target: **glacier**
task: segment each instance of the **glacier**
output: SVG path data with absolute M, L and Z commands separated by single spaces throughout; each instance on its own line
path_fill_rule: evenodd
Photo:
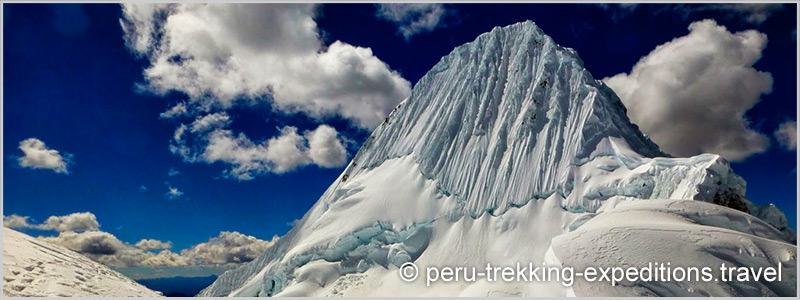
M 466 282 L 437 283 L 427 288 L 422 279 L 407 284 L 396 273 L 402 263 L 413 262 L 420 266 L 449 266 L 480 267 L 491 264 L 531 263 L 581 267 L 591 263 L 640 262 L 652 258 L 682 260 L 702 266 L 727 262 L 762 268 L 781 262 L 787 274 L 796 274 L 796 234 L 788 227 L 784 214 L 774 206 L 753 204 L 745 198 L 746 184 L 720 155 L 704 154 L 687 158 L 671 158 L 631 123 L 619 98 L 602 82 L 593 78 L 575 51 L 557 44 L 531 21 L 496 28 L 459 47 L 438 62 L 366 140 L 345 169 L 301 220 L 278 242 L 253 261 L 223 274 L 198 296 L 434 296 L 707 295 L 732 296 L 795 295 L 797 279 L 790 276 L 777 283 L 707 283 L 690 285 L 630 283 L 615 287 L 577 282 L 572 288 L 551 282 L 528 283 Z M 737 249 L 747 249 L 748 258 L 740 258 Z

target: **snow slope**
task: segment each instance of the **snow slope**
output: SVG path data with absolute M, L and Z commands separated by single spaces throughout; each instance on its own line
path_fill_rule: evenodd
M 115 271 L 66 248 L 38 240 L 22 233 L 3 227 L 3 296 L 8 297 L 32 296 L 37 297 L 73 296 L 88 297 L 112 297 L 133 296 L 156 297 L 161 296 L 159 292 L 152 291 Z
M 552 244 L 553 252 L 562 264 L 581 270 L 587 267 L 646 266 L 650 263 L 671 263 L 671 267 L 710 267 L 713 271 L 715 282 L 692 281 L 625 282 L 613 287 L 606 282 L 577 281 L 572 288 L 575 295 L 634 296 L 709 296 L 714 295 L 759 297 L 764 296 L 796 296 L 797 284 L 797 245 L 783 241 L 783 234 L 762 220 L 736 210 L 704 202 L 688 200 L 665 200 L 637 201 L 626 202 L 596 216 L 574 231 L 554 238 Z M 718 270 L 721 265 L 741 267 L 760 268 L 777 267 L 780 263 L 783 267 L 781 281 L 770 282 L 765 280 L 747 282 L 731 281 L 723 282 Z
M 577 285 L 575 290 L 553 283 L 448 282 L 425 287 L 423 279 L 409 284 L 400 280 L 396 268 L 409 261 L 421 266 L 483 267 L 488 262 L 498 265 L 521 263 L 571 264 L 570 243 L 553 248 L 557 241 L 587 224 L 600 222 L 600 216 L 622 203 L 652 199 L 682 199 L 716 203 L 746 211 L 771 223 L 757 222 L 771 230 L 766 246 L 787 249 L 791 254 L 786 264 L 793 268 L 796 255 L 795 233 L 787 227 L 783 214 L 773 206 L 759 206 L 745 200 L 745 182 L 732 171 L 727 161 L 717 155 L 705 154 L 687 158 L 668 158 L 626 117 L 625 108 L 613 91 L 591 76 L 574 50 L 559 46 L 530 21 L 492 30 L 443 57 L 366 141 L 346 169 L 288 234 L 254 261 L 227 272 L 199 295 L 207 296 L 336 295 L 358 296 L 439 295 L 492 296 L 512 295 L 547 296 L 579 295 L 592 290 Z M 752 229 L 755 217 L 733 219 L 729 225 Z M 620 248 L 607 248 L 600 254 L 636 257 L 647 255 L 636 252 L 618 253 Z M 681 236 L 703 236 L 705 227 L 692 227 Z M 721 295 L 742 295 L 739 290 L 711 289 Z M 714 210 L 704 208 L 694 212 L 712 219 Z M 686 254 L 682 252 L 667 252 L 662 255 L 678 260 Z M 624 243 L 607 234 L 597 238 Z M 734 240 L 730 244 L 744 247 L 746 240 Z M 789 289 L 772 290 L 774 294 L 785 295 Z M 742 234 L 759 236 L 745 229 Z

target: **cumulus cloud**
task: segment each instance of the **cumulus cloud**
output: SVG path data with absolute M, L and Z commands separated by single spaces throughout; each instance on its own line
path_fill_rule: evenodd
M 186 257 L 168 250 L 163 250 L 153 255 L 149 255 L 153 253 L 146 252 L 144 259 L 138 262 L 134 260 L 134 263 L 128 263 L 124 266 L 133 266 L 156 267 L 162 267 L 187 266 L 191 266 L 192 264 L 190 259 Z M 138 254 L 138 252 L 132 252 L 132 254 Z M 135 255 L 130 257 L 136 257 Z
M 381 4 L 376 4 L 376 16 L 382 19 L 395 23 L 398 27 L 398 32 L 407 40 L 414 35 L 423 32 L 429 32 L 438 27 L 443 20 L 446 10 L 443 4 L 429 3 L 385 3 Z
M 117 237 L 110 233 L 102 231 L 87 231 L 78 233 L 69 231 L 67 232 L 61 232 L 58 236 L 50 237 L 41 236 L 37 238 L 49 243 L 57 244 L 86 256 L 91 259 L 106 265 L 114 267 L 126 267 L 135 266 L 148 267 L 171 266 L 186 266 L 190 265 L 188 258 L 179 255 L 169 250 L 163 250 L 157 253 L 152 252 L 120 241 Z
M 222 231 L 218 236 L 211 238 L 206 242 L 201 243 L 178 252 L 174 252 L 170 250 L 173 246 L 171 242 L 152 239 L 143 239 L 132 245 L 120 240 L 113 234 L 99 230 L 99 226 L 92 213 L 77 213 L 66 216 L 48 218 L 49 223 L 31 224 L 27 216 L 12 215 L 4 217 L 4 226 L 11 228 L 33 228 L 43 230 L 59 231 L 58 236 L 38 236 L 39 240 L 63 246 L 88 257 L 103 264 L 114 267 L 175 267 L 198 266 L 233 267 L 253 260 L 278 240 L 278 236 L 273 236 L 272 240 L 266 241 L 234 231 Z M 71 226 L 65 225 L 76 223 L 69 221 L 82 218 L 94 220 L 93 225 Z M 81 217 L 89 214 L 91 218 Z
M 21 216 L 14 214 L 8 216 L 4 216 L 3 221 L 3 226 L 14 229 L 29 228 L 33 226 L 28 222 L 29 216 Z
M 783 148 L 787 150 L 796 150 L 797 136 L 797 121 L 788 121 L 781 124 L 778 129 L 774 133 L 775 137 Z
M 310 159 L 316 164 L 320 166 L 329 168 L 343 166 L 347 161 L 347 152 L 344 146 L 338 138 L 338 132 L 332 127 L 325 125 L 321 125 L 316 130 L 308 132 L 305 135 L 309 145 L 307 153 Z
M 51 216 L 42 223 L 40 224 L 35 224 L 29 223 L 29 217 L 25 216 L 13 215 L 4 217 L 4 226 L 11 228 L 25 229 L 26 228 L 42 230 L 50 230 L 59 232 L 74 231 L 89 231 L 99 229 L 99 224 L 95 215 L 89 212 L 83 212 L 81 213 L 75 213 L 63 216 Z
M 52 170 L 58 173 L 68 174 L 67 166 L 70 162 L 70 155 L 66 153 L 63 157 L 59 152 L 59 151 L 47 148 L 44 142 L 36 138 L 30 138 L 20 141 L 19 148 L 25 155 L 17 159 L 20 166 L 36 169 L 47 169 Z
M 221 232 L 219 236 L 212 238 L 207 242 L 199 244 L 178 253 L 168 250 L 172 246 L 171 243 L 144 239 L 132 245 L 123 242 L 111 233 L 100 231 L 77 232 L 62 232 L 56 237 L 39 237 L 39 239 L 50 243 L 57 244 L 84 255 L 103 264 L 114 267 L 171 267 L 194 266 L 219 266 L 232 267 L 252 260 L 262 253 L 278 239 L 274 237 L 272 241 L 265 241 L 236 232 Z M 150 250 L 161 250 L 156 253 Z
M 181 255 L 192 259 L 195 264 L 204 265 L 218 265 L 239 264 L 245 262 L 251 261 L 263 252 L 278 240 L 278 236 L 274 236 L 271 241 L 266 241 L 258 239 L 252 236 L 248 236 L 235 231 L 231 232 L 223 231 L 217 237 L 211 238 L 208 242 L 199 244 L 181 252 Z
M 43 224 L 39 225 L 39 229 L 46 230 L 52 230 L 60 232 L 71 231 L 80 231 L 97 230 L 100 226 L 95 215 L 89 212 L 84 212 L 80 213 L 74 213 L 64 216 L 50 216 Z
M 356 47 L 337 40 L 328 46 L 323 43 L 315 21 L 318 9 L 315 4 L 124 4 L 121 22 L 127 47 L 138 56 L 148 59 L 151 65 L 144 70 L 145 83 L 140 86 L 144 90 L 161 95 L 174 91 L 185 93 L 189 97 L 186 110 L 192 112 L 231 108 L 235 104 L 247 105 L 269 100 L 275 109 L 286 112 L 301 112 L 313 117 L 340 115 L 351 120 L 358 126 L 370 128 L 378 124 L 393 107 L 410 93 L 410 83 L 375 56 L 369 48 Z
M 761 95 L 772 91 L 772 78 L 770 74 L 753 69 L 753 64 L 760 59 L 767 42 L 767 36 L 754 30 L 732 33 L 712 20 L 693 22 L 689 27 L 690 33 L 659 46 L 637 62 L 630 72 L 603 79 L 619 96 L 628 109 L 628 116 L 665 151 L 678 156 L 690 156 L 705 152 L 717 153 L 730 160 L 738 161 L 765 150 L 769 145 L 769 138 L 753 129 L 744 115 L 759 100 Z
M 135 244 L 135 247 L 145 250 L 151 250 L 168 249 L 172 248 L 172 243 L 170 242 L 164 242 L 159 240 L 151 239 L 143 239 L 141 240 Z
M 41 237 L 39 239 L 52 243 L 64 246 L 69 249 L 83 254 L 94 255 L 113 255 L 120 251 L 125 247 L 124 243 L 119 240 L 113 235 L 109 233 L 101 231 L 87 231 L 78 233 L 76 232 L 69 231 L 60 233 L 55 237 Z
M 225 171 L 225 175 L 240 180 L 250 180 L 256 176 L 271 173 L 286 173 L 311 164 L 327 168 L 343 166 L 347 159 L 347 151 L 335 128 L 323 124 L 301 135 L 296 127 L 288 126 L 281 128 L 278 135 L 259 143 L 254 142 L 242 133 L 236 134 L 226 127 L 229 121 L 226 114 L 224 117 L 200 117 L 190 126 L 182 126 L 177 129 L 170 146 L 172 152 L 183 157 L 186 162 L 203 162 L 207 163 L 224 162 L 232 167 Z
M 302 113 L 320 122 L 330 117 L 341 116 L 358 128 L 370 129 L 379 124 L 397 103 L 410 94 L 410 83 L 375 56 L 369 48 L 357 47 L 338 41 L 328 44 L 323 41 L 315 21 L 319 6 L 310 4 L 123 4 L 121 22 L 126 46 L 137 56 L 148 60 L 150 64 L 143 72 L 145 81 L 138 86 L 141 90 L 159 95 L 175 91 L 188 95 L 188 100 L 176 104 L 162 114 L 160 118 L 184 120 L 191 117 L 194 121 L 178 124 L 170 144 L 170 151 L 188 162 L 225 163 L 231 167 L 225 171 L 225 177 L 248 180 L 260 175 L 288 172 L 312 164 L 322 167 L 343 166 L 347 153 L 335 129 L 324 124 L 311 132 L 320 135 L 300 134 L 295 126 L 285 126 L 273 137 L 252 138 L 231 129 L 234 118 L 229 113 L 232 108 L 245 109 L 266 103 L 278 112 L 287 114 Z

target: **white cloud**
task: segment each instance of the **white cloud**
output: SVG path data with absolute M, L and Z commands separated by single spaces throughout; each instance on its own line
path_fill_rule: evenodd
M 121 22 L 127 47 L 136 54 L 149 60 L 151 65 L 144 71 L 143 89 L 161 95 L 174 91 L 182 92 L 189 96 L 186 109 L 193 113 L 213 110 L 228 109 L 236 104 L 247 105 L 269 100 L 275 109 L 285 112 L 301 112 L 316 118 L 339 114 L 365 129 L 376 126 L 395 105 L 410 93 L 410 83 L 374 56 L 369 48 L 357 47 L 337 41 L 327 46 L 323 44 L 315 20 L 318 9 L 314 4 L 193 4 L 159 5 L 124 4 Z
M 150 252 L 144 255 L 144 259 L 134 264 L 129 264 L 126 266 L 143 266 L 147 267 L 180 266 L 188 266 L 192 265 L 191 260 L 188 258 L 177 253 L 175 253 L 169 250 L 163 250 L 154 255 L 150 255 Z M 138 252 L 132 251 L 132 254 L 138 254 Z
M 84 212 L 80 213 L 74 213 L 64 216 L 50 216 L 43 224 L 39 225 L 39 229 L 46 230 L 52 230 L 60 232 L 71 231 L 82 231 L 97 230 L 100 226 L 95 215 L 89 212 Z
M 172 186 L 169 182 L 164 182 L 167 186 L 167 191 L 164 195 L 171 200 L 174 200 L 180 198 L 185 193 L 181 192 L 178 188 Z
M 76 213 L 61 217 L 51 216 L 48 221 L 41 224 L 31 224 L 27 216 L 12 215 L 4 217 L 4 226 L 11 228 L 32 228 L 59 231 L 58 236 L 39 236 L 38 239 L 46 242 L 60 245 L 84 255 L 103 264 L 114 267 L 175 267 L 198 266 L 216 266 L 233 267 L 254 259 L 277 241 L 279 237 L 275 236 L 269 241 L 261 240 L 252 236 L 248 236 L 235 231 L 231 232 L 225 231 L 207 241 L 183 250 L 178 253 L 169 250 L 173 246 L 171 242 L 152 239 L 142 239 L 133 245 L 123 242 L 111 233 L 98 230 L 99 225 L 96 221 L 93 214 L 88 213 Z M 93 220 L 92 225 L 73 225 L 88 223 L 75 221 L 82 219 Z M 156 253 L 152 250 L 161 250 Z
M 151 250 L 168 249 L 172 248 L 172 243 L 170 242 L 164 242 L 159 240 L 151 239 L 143 239 L 141 240 L 135 244 L 135 248 L 136 247 L 143 250 Z
M 223 163 L 231 165 L 225 174 L 229 177 L 247 180 L 259 175 L 288 172 L 310 164 L 326 167 L 342 166 L 347 154 L 340 145 L 342 140 L 331 127 L 322 127 L 323 135 L 301 135 L 294 126 L 284 126 L 276 136 L 254 139 L 230 129 L 233 119 L 227 112 L 233 108 L 263 107 L 263 103 L 283 114 L 302 113 L 320 122 L 329 117 L 340 115 L 359 128 L 370 129 L 379 124 L 397 103 L 410 94 L 410 83 L 375 56 L 369 48 L 357 47 L 338 41 L 325 45 L 315 22 L 319 6 L 312 4 L 124 4 L 121 22 L 127 47 L 138 56 L 149 60 L 150 64 L 143 72 L 145 81 L 139 88 L 162 96 L 173 91 L 184 93 L 188 98 L 161 114 L 161 118 L 194 117 L 193 123 L 177 125 L 169 150 L 188 162 Z
M 229 116 L 224 112 L 219 112 L 206 115 L 198 118 L 191 124 L 190 129 L 191 132 L 195 133 L 208 131 L 212 129 L 222 128 L 228 126 L 231 121 Z
M 630 72 L 603 79 L 619 96 L 627 108 L 629 117 L 664 150 L 677 156 L 688 156 L 706 152 L 717 153 L 730 160 L 742 160 L 755 153 L 763 152 L 769 145 L 768 137 L 752 129 L 744 115 L 759 100 L 761 95 L 772 91 L 772 78 L 770 74 L 753 69 L 753 64 L 760 59 L 767 42 L 767 36 L 754 30 L 731 33 L 711 19 L 692 23 L 689 27 L 690 33 L 659 46 L 637 63 Z
M 4 217 L 4 226 L 11 228 L 17 228 L 22 229 L 26 228 L 42 230 L 50 230 L 59 232 L 74 231 L 86 231 L 97 230 L 100 226 L 95 215 L 89 212 L 83 212 L 81 213 L 74 213 L 63 216 L 51 216 L 42 223 L 40 224 L 33 224 L 28 221 L 30 217 L 14 215 Z
M 179 102 L 166 111 L 161 113 L 159 116 L 162 119 L 169 119 L 177 117 L 183 116 L 189 113 L 188 109 L 185 103 L 181 102 Z
M 32 226 L 28 221 L 29 217 L 27 216 L 21 216 L 14 214 L 13 214 L 9 216 L 4 216 L 3 221 L 3 225 L 6 227 L 14 229 L 15 228 L 31 228 Z
M 69 231 L 61 232 L 55 237 L 40 237 L 41 240 L 61 245 L 69 249 L 83 254 L 96 255 L 113 255 L 125 247 L 124 243 L 119 240 L 113 235 L 109 233 L 101 231 L 87 231 L 78 233 Z
M 126 267 L 135 266 L 148 267 L 171 266 L 186 266 L 190 265 L 189 259 L 174 253 L 169 250 L 163 250 L 158 253 L 154 253 L 150 251 L 124 243 L 111 233 L 100 231 L 88 231 L 79 233 L 69 231 L 59 233 L 59 235 L 54 237 L 47 237 L 41 236 L 37 239 L 50 243 L 57 244 L 79 253 L 91 259 L 106 265 L 114 267 Z
M 63 157 L 57 150 L 49 149 L 46 147 L 45 143 L 38 139 L 34 138 L 29 138 L 20 142 L 19 149 L 24 153 L 23 157 L 18 158 L 18 162 L 20 166 L 36 169 L 47 169 L 52 170 L 58 173 L 68 174 L 67 165 L 68 167 L 70 155 L 66 153 Z
M 148 4 L 143 3 L 138 5 L 130 5 L 122 7 L 124 18 L 120 20 L 120 24 L 125 34 L 125 45 L 136 53 L 142 55 L 152 50 L 154 43 L 157 38 L 157 21 L 158 16 L 161 12 L 166 11 L 170 8 L 170 4 L 156 4 L 154 3 Z
M 43 241 L 63 246 L 71 250 L 75 251 L 103 264 L 114 267 L 162 267 L 199 266 L 223 266 L 232 267 L 252 260 L 262 253 L 276 241 L 278 237 L 273 237 L 273 241 L 265 241 L 236 232 L 221 232 L 219 236 L 212 238 L 207 242 L 199 244 L 178 253 L 170 251 L 171 243 L 152 240 L 143 240 L 132 246 L 121 241 L 111 233 L 100 231 L 77 232 L 62 232 L 56 237 L 38 237 Z M 151 250 L 165 249 L 156 253 Z M 150 241 L 163 243 L 158 245 Z
M 780 125 L 778 129 L 774 133 L 776 138 L 783 147 L 787 150 L 796 150 L 797 138 L 797 121 L 786 121 Z
M 305 141 L 303 137 L 298 134 L 296 128 L 289 126 L 281 129 L 279 136 L 271 138 L 267 141 L 264 154 L 266 159 L 272 163 L 273 167 L 272 171 L 276 173 L 283 173 L 294 170 L 301 166 L 305 166 L 311 162 L 306 153 Z
M 316 130 L 308 132 L 305 135 L 309 145 L 308 155 L 314 163 L 320 166 L 330 168 L 344 166 L 347 162 L 347 152 L 341 141 L 339 140 L 337 131 L 332 127 L 325 125 L 321 125 Z
M 182 256 L 190 258 L 195 263 L 201 265 L 216 265 L 239 264 L 245 262 L 251 261 L 264 252 L 268 248 L 278 240 L 278 236 L 274 236 L 271 241 L 266 241 L 258 239 L 252 236 L 248 236 L 235 231 L 231 232 L 223 231 L 217 237 L 211 238 L 208 242 L 199 244 L 181 252 Z
M 375 4 L 377 9 L 376 14 L 379 18 L 394 22 L 398 27 L 398 33 L 402 35 L 407 40 L 414 35 L 419 33 L 432 31 L 440 25 L 445 15 L 446 10 L 443 4 L 429 3 L 385 3 L 381 4 Z
M 183 143 L 183 136 L 186 130 L 187 130 L 187 126 L 184 124 L 180 124 L 176 129 L 173 135 L 173 140 L 178 142 L 179 143 Z
M 322 125 L 301 135 L 296 127 L 287 126 L 280 129 L 278 135 L 259 143 L 254 142 L 242 133 L 237 134 L 225 127 L 230 123 L 226 114 L 224 118 L 206 116 L 198 118 L 191 126 L 182 126 L 177 129 L 170 147 L 172 152 L 183 157 L 186 162 L 203 162 L 207 163 L 224 162 L 232 167 L 225 171 L 225 175 L 240 180 L 250 180 L 257 176 L 269 173 L 286 173 L 311 164 L 326 168 L 338 167 L 346 164 L 347 152 L 337 131 L 328 125 Z M 223 118 L 225 122 L 209 121 L 209 119 L 219 120 Z M 217 125 L 205 126 L 212 123 Z M 188 132 L 185 128 L 192 128 Z M 195 131 L 194 128 L 203 128 Z
M 170 168 L 168 171 L 168 176 L 175 176 L 180 174 L 181 172 L 173 168 Z

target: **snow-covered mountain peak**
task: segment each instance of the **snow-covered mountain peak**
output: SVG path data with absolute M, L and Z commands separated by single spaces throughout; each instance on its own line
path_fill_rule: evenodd
M 596 234 L 592 242 L 618 238 L 604 235 L 604 226 L 625 223 L 604 221 L 614 217 L 596 218 L 632 202 L 654 199 L 700 200 L 748 212 L 770 223 L 764 226 L 748 217 L 738 217 L 726 226 L 740 230 L 734 239 L 722 241 L 708 240 L 709 248 L 698 249 L 690 244 L 680 247 L 714 256 L 712 245 L 730 246 L 744 243 L 756 232 L 776 239 L 772 253 L 791 253 L 794 233 L 786 227 L 784 215 L 772 206 L 756 206 L 745 199 L 745 183 L 719 155 L 705 154 L 687 158 L 669 158 L 628 119 L 623 105 L 614 92 L 587 72 L 575 51 L 558 45 L 531 21 L 495 29 L 457 48 L 438 62 L 414 87 L 411 94 L 377 127 L 340 176 L 296 225 L 258 259 L 225 273 L 200 294 L 204 296 L 383 295 L 489 295 L 493 293 L 542 296 L 587 295 L 592 286 L 574 290 L 558 285 L 512 284 L 500 286 L 465 282 L 427 287 L 418 282 L 408 283 L 399 280 L 396 268 L 409 261 L 421 266 L 471 266 L 480 268 L 490 264 L 581 262 L 602 257 L 584 256 L 581 261 L 569 259 L 569 249 L 587 248 L 559 237 L 573 232 L 577 240 Z M 730 209 L 707 203 L 695 206 L 680 206 L 669 200 L 642 209 L 721 219 L 731 215 Z M 675 236 L 703 239 L 706 228 L 688 221 L 680 223 L 681 233 L 664 238 L 664 243 L 677 245 L 691 239 L 674 240 Z M 678 223 L 676 218 L 662 212 L 659 223 L 643 230 L 657 232 L 663 224 Z M 644 253 L 616 253 L 613 246 L 600 256 L 641 258 Z M 685 289 L 667 284 L 664 295 L 691 295 Z M 695 291 L 718 291 L 716 282 L 691 288 Z M 750 262 L 751 266 L 771 263 L 767 258 Z M 784 263 L 792 272 L 797 265 L 791 258 Z M 665 256 L 680 257 L 687 253 L 661 253 Z
M 466 213 L 474 217 L 488 211 L 496 214 L 534 199 L 543 199 L 556 192 L 569 199 L 571 181 L 570 177 L 573 167 L 585 163 L 605 139 L 616 137 L 615 143 L 645 157 L 666 156 L 630 122 L 618 97 L 600 81 L 594 79 L 573 50 L 559 46 L 531 21 L 494 29 L 480 36 L 474 41 L 458 47 L 438 62 L 415 86 L 410 97 L 402 102 L 372 134 L 344 173 L 348 179 L 381 164 L 388 159 L 413 155 L 423 176 L 436 180 L 441 191 L 458 199 Z M 568 205 L 580 210 L 592 210 L 591 204 L 584 205 L 579 198 Z

